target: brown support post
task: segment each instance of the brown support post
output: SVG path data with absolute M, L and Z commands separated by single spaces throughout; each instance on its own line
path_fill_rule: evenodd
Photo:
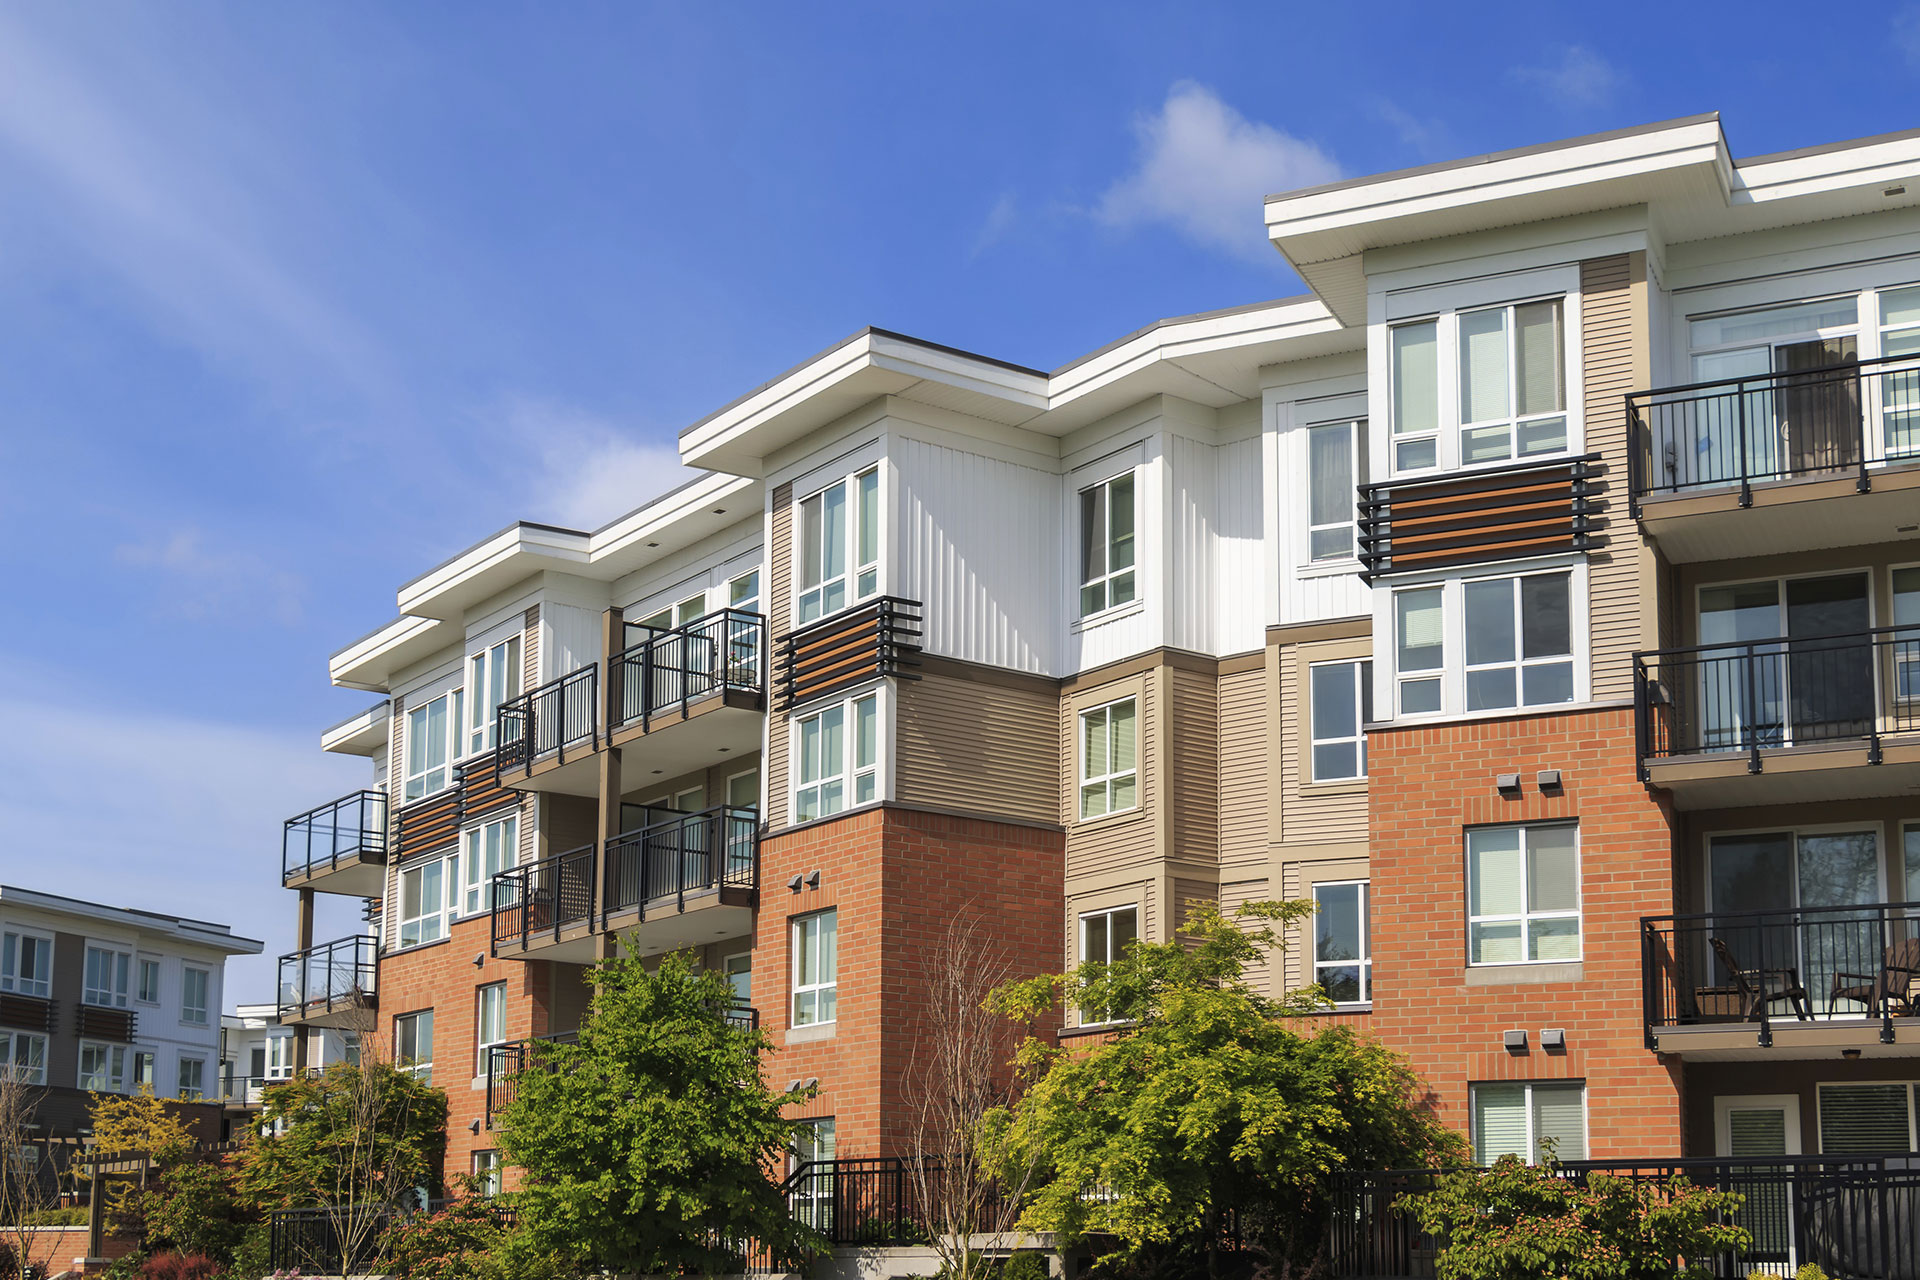
M 298 901 L 296 915 L 296 949 L 301 952 L 311 950 L 313 943 L 314 889 L 303 888 L 298 891 Z M 303 1075 L 308 1065 L 308 1038 L 304 1028 L 296 1028 L 293 1035 L 294 1062 L 293 1067 L 295 1075 Z M 303 977 L 306 967 L 304 959 L 300 964 Z M 303 1001 L 306 993 L 302 989 L 301 994 Z
M 96 1165 L 90 1183 L 88 1227 L 87 1262 L 104 1261 L 104 1241 L 105 1211 L 107 1198 L 104 1173 Z
M 595 911 L 604 917 L 605 907 L 607 852 L 611 842 L 620 835 L 622 783 L 620 751 L 608 745 L 601 751 L 598 762 L 598 790 L 597 841 L 593 862 L 593 888 Z M 611 663 L 612 656 L 623 648 L 624 626 L 621 609 L 608 608 L 603 615 L 603 723 L 611 727 L 617 674 Z M 605 932 L 596 932 L 595 959 L 609 959 L 613 953 L 613 940 Z

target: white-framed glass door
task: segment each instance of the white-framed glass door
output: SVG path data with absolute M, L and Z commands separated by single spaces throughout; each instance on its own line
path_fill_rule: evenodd
M 1715 914 L 1714 932 L 1745 968 L 1775 970 L 1793 968 L 1813 1013 L 1829 1016 L 1863 1016 L 1863 1003 L 1834 993 L 1851 985 L 1835 975 L 1877 974 L 1886 942 L 1874 907 L 1885 900 L 1878 828 L 1733 833 L 1708 837 L 1708 866 L 1711 909 Z M 1773 913 L 1757 920 L 1740 916 L 1752 912 Z M 1815 911 L 1813 916 L 1795 916 L 1795 911 Z M 1859 907 L 1858 913 L 1835 909 Z
M 1786 1159 L 1802 1154 L 1799 1096 L 1785 1095 L 1722 1096 L 1715 1099 L 1716 1152 L 1723 1158 L 1746 1160 Z M 1797 1265 L 1793 1245 L 1793 1206 L 1789 1186 L 1784 1177 L 1771 1177 L 1757 1171 L 1746 1186 L 1734 1188 L 1745 1193 L 1746 1202 L 1737 1220 L 1753 1234 L 1749 1260 L 1791 1276 Z
M 1863 571 L 1702 587 L 1699 596 L 1698 698 L 1702 713 L 1702 746 L 1708 751 L 1794 745 L 1866 736 L 1875 724 L 1876 680 L 1872 643 L 1866 634 L 1873 626 L 1869 575 Z

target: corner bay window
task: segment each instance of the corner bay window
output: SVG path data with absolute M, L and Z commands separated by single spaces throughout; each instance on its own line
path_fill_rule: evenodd
M 1080 918 L 1080 959 L 1083 964 L 1111 964 L 1124 956 L 1128 947 L 1138 939 L 1138 909 L 1133 905 L 1084 914 Z M 1080 1011 L 1081 1025 L 1097 1025 L 1110 1021 L 1112 1011 L 1083 1005 Z
M 1404 472 L 1505 462 L 1565 452 L 1569 446 L 1563 300 L 1554 298 L 1462 311 L 1391 327 L 1388 338 L 1393 471 Z M 1455 356 L 1446 367 L 1457 375 L 1457 396 L 1443 395 L 1443 362 L 1449 349 Z
M 1080 491 L 1080 615 L 1084 617 L 1132 602 L 1136 598 L 1135 553 L 1136 507 L 1134 474 L 1129 472 Z
M 1138 806 L 1137 764 L 1136 699 L 1128 698 L 1079 714 L 1080 733 L 1079 788 L 1079 816 L 1084 819 L 1131 810 Z
M 1312 890 L 1315 906 L 1314 979 L 1329 1000 L 1337 1005 L 1371 1003 L 1371 964 L 1369 906 L 1369 883 L 1365 881 L 1317 883 Z
M 1576 1082 L 1509 1082 L 1471 1085 L 1474 1163 L 1489 1166 L 1504 1155 L 1516 1155 L 1531 1165 L 1541 1163 L 1550 1154 L 1560 1162 L 1586 1159 L 1584 1084 Z
M 878 468 L 872 468 L 833 483 L 798 503 L 798 591 L 796 596 L 799 622 L 805 623 L 831 614 L 878 594 L 880 515 Z
M 1309 669 L 1311 777 L 1316 782 L 1365 778 L 1366 772 L 1366 743 L 1364 725 L 1372 719 L 1372 662 L 1364 660 L 1313 664 Z
M 1479 827 L 1467 831 L 1468 925 L 1469 963 L 1476 965 L 1571 961 L 1581 959 L 1580 883 L 1575 825 Z
M 794 822 L 807 822 L 836 814 L 849 807 L 871 803 L 878 799 L 879 721 L 878 694 L 868 694 L 806 716 L 796 722 L 795 754 L 797 761 L 793 799 Z
M 802 1027 L 836 1021 L 837 1015 L 837 910 L 831 909 L 796 918 L 792 923 L 793 989 L 792 1027 Z
M 1399 589 L 1391 599 L 1398 715 L 1454 714 L 1569 703 L 1576 699 L 1574 592 L 1571 571 L 1559 570 L 1451 581 L 1447 583 Z

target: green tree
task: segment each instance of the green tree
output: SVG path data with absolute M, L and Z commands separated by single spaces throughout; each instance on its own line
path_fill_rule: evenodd
M 1312 913 L 1311 903 L 1251 903 L 1229 919 L 1210 906 L 1196 905 L 1178 940 L 1162 944 L 1136 942 L 1118 961 L 1010 984 L 994 994 L 995 1006 L 1013 1018 L 1031 1019 L 1056 1002 L 1101 1010 L 1122 1025 L 1110 1042 L 1085 1050 L 1056 1049 L 1029 1038 L 1017 1059 L 1033 1083 L 1018 1104 L 986 1118 L 987 1137 L 1008 1169 L 1040 1168 L 1022 1226 L 1058 1232 L 1070 1243 L 1098 1235 L 1116 1242 L 1104 1261 L 1136 1269 L 1187 1268 L 1203 1253 L 1209 1275 L 1218 1273 L 1218 1244 L 1229 1222 L 1273 1257 L 1304 1261 L 1321 1243 L 1326 1175 L 1343 1167 L 1421 1167 L 1459 1157 L 1460 1141 L 1436 1121 L 1421 1085 L 1400 1058 L 1343 1026 L 1301 1027 L 1295 1019 L 1326 1007 L 1316 989 L 1263 998 L 1244 978 L 1247 967 L 1283 946 L 1281 931 Z
M 737 1269 L 739 1244 L 756 1241 L 780 1259 L 797 1259 L 817 1243 L 793 1217 L 772 1176 L 789 1147 L 795 1126 L 781 1110 L 810 1096 L 804 1091 L 773 1092 L 761 1081 L 760 1058 L 769 1045 L 763 1033 L 728 1025 L 720 1016 L 732 997 L 723 975 L 694 969 L 685 956 L 667 955 L 651 973 L 637 957 L 606 960 L 593 970 L 598 992 L 575 1045 L 536 1041 L 499 1123 L 500 1147 L 524 1175 L 516 1203 L 534 1246 L 617 1273 L 715 1273 Z
M 1713 1255 L 1749 1248 L 1750 1233 L 1728 1220 L 1743 1205 L 1743 1196 L 1691 1186 L 1683 1177 L 1661 1182 L 1638 1182 L 1596 1173 L 1581 1181 L 1560 1176 L 1550 1167 L 1532 1167 L 1508 1155 L 1489 1170 L 1449 1174 L 1431 1191 L 1405 1199 L 1401 1207 L 1444 1243 L 1435 1265 L 1440 1280 L 1691 1280 L 1711 1278 Z
M 146 1246 L 152 1250 L 168 1249 L 185 1255 L 204 1255 L 224 1264 L 233 1262 L 233 1252 L 247 1228 L 233 1192 L 233 1173 L 223 1162 L 193 1161 L 174 1165 L 160 1173 L 156 1185 L 141 1197 L 146 1230 Z
M 96 1152 L 144 1154 L 153 1173 L 163 1176 L 191 1155 L 197 1143 L 178 1110 L 155 1096 L 150 1086 L 144 1084 L 133 1094 L 90 1093 L 93 1146 Z M 103 1175 L 109 1228 L 116 1234 L 143 1234 L 145 1198 L 144 1178 Z M 91 1180 L 82 1165 L 80 1177 Z

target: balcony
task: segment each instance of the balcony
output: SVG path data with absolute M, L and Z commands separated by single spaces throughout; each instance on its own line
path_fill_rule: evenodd
M 1670 792 L 1677 808 L 1688 809 L 1894 794 L 1920 785 L 1920 625 L 1841 635 L 1773 639 L 1639 653 L 1634 657 L 1637 749 L 1642 780 Z
M 598 663 L 576 669 L 497 706 L 495 716 L 497 751 L 494 762 L 497 780 L 503 785 L 532 785 L 537 777 L 539 789 L 590 795 L 596 791 L 596 773 L 591 759 L 603 744 Z
M 493 881 L 492 950 L 496 956 L 540 951 L 541 958 L 581 963 L 594 958 L 593 936 L 613 931 L 628 935 L 640 954 L 653 954 L 744 933 L 751 928 L 759 874 L 758 815 L 755 810 L 720 807 L 689 815 L 651 809 L 648 824 L 609 841 L 596 878 L 594 844 L 500 873 Z
M 1643 999 L 1648 1047 L 1662 1053 L 1709 1059 L 1920 1054 L 1920 903 L 1882 903 L 1657 917 L 1642 919 Z
M 388 845 L 387 798 L 383 792 L 363 789 L 285 821 L 283 833 L 283 886 L 294 889 L 307 888 L 364 897 L 378 896 L 382 892 Z
M 359 1029 L 370 1028 L 376 1004 L 377 944 L 373 936 L 361 934 L 280 956 L 278 966 L 278 1017 L 282 1024 Z
M 514 1101 L 515 1081 L 526 1065 L 528 1044 L 542 1042 L 574 1044 L 578 1042 L 578 1033 L 570 1031 L 512 1041 L 492 1046 L 489 1051 L 486 1078 L 485 1127 L 492 1130 L 496 1114 Z
M 1920 504 L 1920 355 L 1905 355 L 1798 371 L 1773 373 L 1634 393 L 1628 396 L 1630 493 L 1634 516 L 1672 562 L 1688 562 L 1887 541 L 1915 523 Z M 1759 519 L 1751 510 L 1790 518 Z
M 717 763 L 724 754 L 751 752 L 759 748 L 766 704 L 766 618 L 761 615 L 726 608 L 674 629 L 659 629 L 628 623 L 627 635 L 633 642 L 609 658 L 609 740 L 612 746 L 643 750 L 657 742 L 680 773 Z

